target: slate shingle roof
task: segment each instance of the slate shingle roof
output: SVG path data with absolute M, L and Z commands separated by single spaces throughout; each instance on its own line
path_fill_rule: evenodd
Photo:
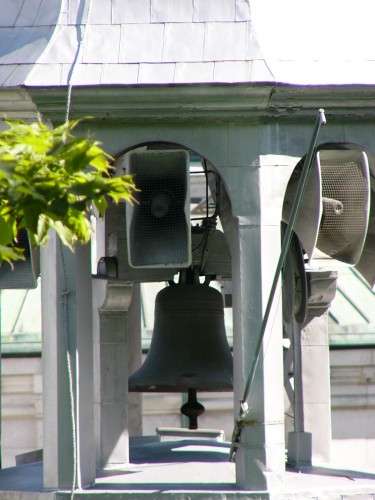
M 375 43 L 372 25 L 375 14 L 375 1 L 358 0 L 354 3 L 344 3 L 340 0 L 317 0 L 308 4 L 295 0 L 15 0 L 0 0 L 0 86 L 7 87 L 20 85 L 33 86 L 65 86 L 70 80 L 76 85 L 121 84 L 143 84 L 263 82 L 310 84 L 375 84 Z
M 71 73 L 72 64 L 76 62 L 73 81 L 75 85 L 106 84 L 118 84 L 244 82 L 256 80 L 274 81 L 259 49 L 254 49 L 254 32 L 251 20 L 250 3 L 246 0 L 90 0 L 85 2 L 62 0 L 30 0 L 26 2 L 7 2 L 7 15 L 0 20 L 0 53 L 0 85 L 56 86 L 68 84 Z
M 371 26 L 375 17 L 375 3 L 371 0 L 358 0 L 344 3 L 340 0 L 317 0 L 308 3 L 297 0 L 24 0 L 0 0 L 0 87 L 7 89 L 18 87 L 46 87 L 108 85 L 189 84 L 225 84 L 238 83 L 291 84 L 307 86 L 356 84 L 361 85 L 375 85 L 375 32 Z
M 375 32 L 372 25 L 375 18 L 375 3 L 370 0 L 358 0 L 354 3 L 344 3 L 340 0 L 317 0 L 308 4 L 294 0 L 17 0 L 0 0 L 0 85 L 6 88 L 19 85 L 36 86 L 65 86 L 69 81 L 77 85 L 121 84 L 270 82 L 305 84 L 375 84 Z M 76 67 L 72 80 L 72 64 Z

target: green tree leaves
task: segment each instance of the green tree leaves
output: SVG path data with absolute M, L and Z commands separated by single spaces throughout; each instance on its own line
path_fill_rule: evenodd
M 76 243 L 87 243 L 92 233 L 92 228 L 89 215 L 92 203 L 103 217 L 110 197 L 116 204 L 122 199 L 132 203 L 135 186 L 131 176 L 111 177 L 111 158 L 107 155 L 96 141 L 88 137 L 74 137 L 72 131 L 79 122 L 75 121 L 50 129 L 40 121 L 28 124 L 23 121 L 6 121 L 10 128 L 0 133 L 0 263 L 4 261 L 11 262 L 22 257 L 22 252 L 17 247 L 17 236 L 19 229 L 26 227 L 32 246 L 45 245 L 49 228 L 55 229 L 62 242 L 73 251 Z

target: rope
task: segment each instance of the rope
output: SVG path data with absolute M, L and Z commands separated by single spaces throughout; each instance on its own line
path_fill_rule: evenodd
M 73 459 L 73 473 L 71 491 L 70 499 L 73 500 L 75 491 L 77 487 L 77 446 L 76 429 L 75 406 L 74 394 L 73 387 L 73 383 L 72 364 L 71 355 L 68 348 L 66 352 L 66 359 L 68 376 L 69 390 L 70 407 L 71 413 L 72 433 Z M 66 309 L 66 313 L 64 311 L 64 315 L 68 314 L 68 306 Z M 63 303 L 69 302 L 65 299 Z M 65 296 L 66 298 L 69 293 L 67 292 Z
M 68 385 L 71 421 L 72 427 L 72 437 L 73 459 L 73 472 L 70 498 L 73 500 L 74 495 L 77 485 L 76 479 L 77 477 L 77 446 L 76 423 L 75 408 L 74 387 L 72 364 L 70 349 L 68 324 L 69 312 L 69 296 L 71 292 L 68 288 L 67 283 L 67 275 L 63 251 L 60 242 L 58 242 L 60 251 L 60 255 L 64 285 L 64 289 L 61 294 L 63 306 L 63 333 L 65 342 L 66 360 L 66 364 L 68 379 Z
M 87 9 L 86 19 L 84 23 L 81 21 L 80 28 L 81 26 L 81 34 L 79 43 L 68 77 L 68 83 L 67 98 L 66 109 L 65 122 L 69 122 L 71 104 L 73 85 L 73 78 L 76 67 L 78 61 L 84 46 L 86 35 L 86 30 L 90 20 L 92 0 L 88 0 Z M 86 0 L 81 0 L 83 7 L 83 11 L 85 6 Z M 83 19 L 83 12 L 82 16 Z
M 73 500 L 76 490 L 81 488 L 81 480 L 78 481 L 78 474 L 80 477 L 80 472 L 78 469 L 79 455 L 79 440 L 77 423 L 76 410 L 74 391 L 74 381 L 72 365 L 72 357 L 70 352 L 68 323 L 69 313 L 69 299 L 70 291 L 67 286 L 67 274 L 65 264 L 64 256 L 60 243 L 60 252 L 62 265 L 64 284 L 64 290 L 62 293 L 64 323 L 63 328 L 64 336 L 66 344 L 66 363 L 68 379 L 71 420 L 72 427 L 73 473 L 70 496 L 70 500 Z M 72 96 L 74 72 L 85 42 L 86 30 L 90 20 L 92 0 L 88 0 L 86 19 L 83 23 L 83 15 L 85 8 L 86 0 L 81 0 L 80 7 L 82 4 L 81 34 L 79 43 L 76 54 L 71 67 L 68 77 L 68 84 L 66 108 L 65 122 L 69 122 Z M 79 396 L 78 389 L 78 376 L 79 366 L 78 353 L 76 353 L 76 396 L 78 401 Z
M 257 365 L 259 361 L 263 341 L 275 293 L 278 285 L 279 277 L 287 255 L 292 237 L 294 227 L 307 184 L 309 174 L 313 163 L 316 150 L 316 144 L 321 125 L 326 125 L 326 121 L 323 109 L 319 109 L 314 128 L 312 138 L 306 159 L 304 163 L 302 172 L 293 204 L 289 221 L 284 238 L 279 258 L 264 315 L 256 347 L 254 359 L 249 376 L 246 382 L 244 392 L 240 404 L 239 418 L 235 422 L 232 438 L 229 456 L 230 461 L 234 461 L 236 451 L 239 445 L 242 429 L 245 424 L 245 419 L 249 412 L 249 406 L 247 402 L 254 378 Z

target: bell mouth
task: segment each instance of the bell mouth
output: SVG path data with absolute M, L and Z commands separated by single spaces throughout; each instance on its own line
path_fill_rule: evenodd
M 192 388 L 200 391 L 217 392 L 231 391 L 233 387 L 233 359 L 225 332 L 223 299 L 221 293 L 210 286 L 203 284 L 177 284 L 162 289 L 157 295 L 155 302 L 155 322 L 149 351 L 145 360 L 141 367 L 129 377 L 129 392 L 184 392 Z
M 190 389 L 194 389 L 201 392 L 229 392 L 233 390 L 233 385 L 232 376 L 228 374 L 228 376 L 222 379 L 214 378 L 210 378 L 182 376 L 174 380 L 170 380 L 160 381 L 150 380 L 148 384 L 144 379 L 142 381 L 138 382 L 131 377 L 129 379 L 129 392 L 185 392 Z

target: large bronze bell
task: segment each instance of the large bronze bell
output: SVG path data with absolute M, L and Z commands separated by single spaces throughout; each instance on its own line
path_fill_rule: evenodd
M 173 284 L 160 291 L 157 295 L 155 305 L 155 324 L 149 352 L 143 364 L 129 379 L 129 390 L 135 392 L 187 392 L 190 398 L 181 411 L 190 418 L 189 428 L 197 428 L 196 417 L 205 410 L 196 399 L 196 391 L 231 391 L 233 387 L 233 362 L 225 331 L 223 301 L 220 292 L 208 285 L 193 283 L 189 284 Z

